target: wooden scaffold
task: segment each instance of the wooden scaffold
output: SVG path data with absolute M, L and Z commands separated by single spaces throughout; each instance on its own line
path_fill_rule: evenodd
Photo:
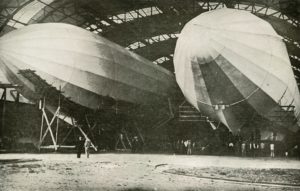
M 42 116 L 40 133 L 39 150 L 42 148 L 52 148 L 56 151 L 60 148 L 73 148 L 76 146 L 72 146 L 64 145 L 65 142 L 71 133 L 76 127 L 84 137 L 86 139 L 90 139 L 87 134 L 83 131 L 80 125 L 76 124 L 74 117 L 64 116 L 63 116 L 61 112 L 60 114 L 61 108 L 60 96 L 58 106 L 55 111 L 51 119 L 48 115 L 47 115 L 45 107 L 46 103 L 46 100 L 44 96 L 43 100 L 40 101 L 39 106 L 42 112 Z M 71 127 L 60 143 L 58 139 L 59 135 L 59 120 L 61 119 L 65 121 L 71 125 Z M 53 145 L 43 146 L 42 146 L 46 137 L 48 133 L 50 134 Z M 97 147 L 92 143 L 91 144 L 92 148 L 96 151 L 97 151 Z M 44 129 L 45 124 L 46 125 L 46 129 L 44 131 Z M 55 137 L 54 135 L 55 132 Z

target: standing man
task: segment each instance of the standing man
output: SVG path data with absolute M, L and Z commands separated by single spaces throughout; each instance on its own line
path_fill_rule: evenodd
M 185 140 L 184 143 L 184 153 L 187 154 L 188 148 L 187 149 L 188 144 L 188 140 Z
M 260 156 L 264 156 L 265 154 L 265 144 L 266 143 L 262 142 L 260 144 Z
M 271 153 L 270 155 L 273 159 L 275 156 L 275 146 L 273 142 L 272 141 L 270 145 L 270 149 Z
M 228 144 L 229 150 L 229 155 L 233 155 L 234 153 L 234 146 L 233 142 L 231 142 Z
M 138 150 L 138 145 L 139 143 L 137 135 L 136 137 L 135 135 L 132 141 L 132 153 L 136 153 Z
M 243 141 L 241 145 L 241 150 L 243 158 L 245 155 L 246 157 L 246 143 L 244 142 Z
M 76 147 L 77 151 L 77 158 L 80 158 L 81 157 L 81 153 L 83 149 L 84 143 L 84 141 L 81 136 L 79 136 Z
M 86 137 L 86 139 L 84 145 L 85 149 L 85 153 L 87 157 L 88 159 L 89 157 L 89 151 L 90 153 L 89 149 L 91 145 L 91 140 L 90 139 Z
M 192 145 L 191 140 L 187 140 L 187 155 L 191 155 L 192 153 Z

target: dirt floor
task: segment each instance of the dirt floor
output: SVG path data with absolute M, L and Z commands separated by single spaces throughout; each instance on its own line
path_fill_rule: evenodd
M 151 154 L 92 154 L 88 160 L 84 155 L 81 159 L 77 159 L 75 154 L 0 154 L 0 190 L 8 191 L 25 190 L 40 190 L 44 191 L 51 190 L 55 190 L 59 191 L 66 190 L 114 190 L 135 191 L 140 190 L 144 191 L 157 190 L 182 190 L 186 191 L 201 190 L 226 190 L 230 191 L 239 190 L 300 190 L 300 161 L 291 159 L 251 158 L 206 156 L 163 155 Z

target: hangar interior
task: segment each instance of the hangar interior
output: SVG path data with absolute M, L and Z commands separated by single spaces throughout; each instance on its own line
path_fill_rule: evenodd
M 282 36 L 287 48 L 295 77 L 298 84 L 300 83 L 300 2 L 296 0 L 265 0 L 261 1 L 249 0 L 219 0 L 214 1 L 186 0 L 1 0 L 0 5 L 0 37 L 11 31 L 36 23 L 66 23 L 80 27 L 105 38 L 153 62 L 153 64 L 161 66 L 174 73 L 173 59 L 176 42 L 184 25 L 193 18 L 205 12 L 226 7 L 247 11 L 269 22 L 274 28 L 278 34 Z M 207 153 L 224 154 L 229 142 L 236 142 L 241 141 L 241 135 L 232 135 L 222 124 L 211 121 L 193 108 L 185 99 L 181 92 L 176 92 L 173 104 L 167 103 L 163 107 L 151 106 L 143 107 L 138 105 L 127 108 L 126 104 L 110 98 L 104 97 L 102 106 L 99 110 L 83 115 L 84 109 L 73 114 L 78 117 L 76 123 L 82 126 L 100 150 L 126 150 L 132 147 L 132 138 L 138 136 L 144 152 L 173 152 L 177 149 L 180 141 L 191 140 L 200 148 L 194 149 L 196 153 Z M 22 151 L 35 150 L 42 137 L 44 145 L 52 145 L 53 141 L 49 135 L 41 134 L 41 124 L 45 120 L 44 116 L 52 117 L 51 112 L 42 113 L 43 101 L 35 105 L 17 93 L 13 84 L 8 84 L 0 75 L 1 87 L 1 133 L 2 147 L 8 150 Z M 56 124 L 54 132 L 56 143 L 63 145 L 73 145 L 81 129 L 70 127 L 71 125 L 58 118 L 53 118 L 52 123 Z M 62 107 L 69 104 L 68 98 L 62 97 L 58 90 L 51 90 L 46 97 L 46 102 L 51 101 Z M 244 136 L 244 140 L 260 139 L 260 135 L 253 128 Z M 299 139 L 299 132 L 290 139 L 285 139 L 285 144 L 294 145 Z M 28 78 L 38 78 L 33 73 L 27 72 Z M 260 116 L 253 116 L 253 121 L 259 120 Z M 248 125 L 255 126 L 255 122 Z

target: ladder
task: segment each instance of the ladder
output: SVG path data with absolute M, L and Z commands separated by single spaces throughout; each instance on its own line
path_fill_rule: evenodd
M 196 122 L 203 121 L 207 122 L 208 120 L 208 118 L 207 117 L 202 115 L 198 110 L 189 104 L 185 101 L 180 105 L 179 106 L 179 121 Z

